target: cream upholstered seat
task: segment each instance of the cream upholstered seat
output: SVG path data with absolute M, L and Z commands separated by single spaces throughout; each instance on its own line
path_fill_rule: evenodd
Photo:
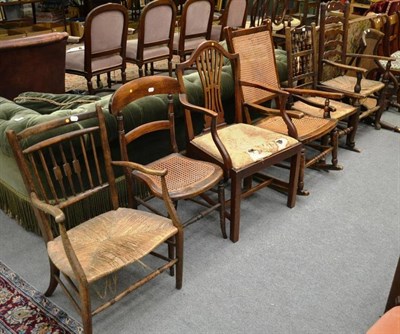
M 213 1 L 209 0 L 189 0 L 184 3 L 181 19 L 178 22 L 178 32 L 174 33 L 173 42 L 173 53 L 179 56 L 181 62 L 185 60 L 186 55 L 191 54 L 201 43 L 210 38 L 214 7 Z
M 172 0 L 157 0 L 149 3 L 145 6 L 140 16 L 138 28 L 138 38 L 127 42 L 126 60 L 139 66 L 139 76 L 143 76 L 143 65 L 151 63 L 151 74 L 154 74 L 154 62 L 165 59 L 168 61 L 168 65 L 169 75 L 172 76 L 172 63 L 173 51 L 172 46 L 174 30 L 176 18 L 176 6 Z
M 92 77 L 97 75 L 97 82 L 98 88 L 101 88 L 100 74 L 107 73 L 107 79 L 108 87 L 111 88 L 111 71 L 117 70 L 121 70 L 122 83 L 126 81 L 126 62 L 125 58 L 128 28 L 128 14 L 126 8 L 120 4 L 112 3 L 108 3 L 92 9 L 87 17 L 85 22 L 83 39 L 84 47 L 66 52 L 66 59 L 65 72 L 86 77 L 89 94 L 93 93 Z
M 299 142 L 295 139 L 285 135 L 243 123 L 230 125 L 217 131 L 218 134 L 232 160 L 232 166 L 236 169 L 240 169 L 257 161 L 261 160 L 293 145 Z M 192 143 L 197 146 L 202 150 L 207 152 L 223 164 L 223 159 L 214 142 L 210 132 L 202 135 L 198 136 L 193 139 Z

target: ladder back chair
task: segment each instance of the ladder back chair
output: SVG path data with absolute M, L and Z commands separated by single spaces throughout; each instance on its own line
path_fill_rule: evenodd
M 109 3 L 96 7 L 90 11 L 86 18 L 83 37 L 84 49 L 66 51 L 66 64 L 65 69 L 66 73 L 84 76 L 87 81 L 88 93 L 92 95 L 94 91 L 92 81 L 92 76 L 97 76 L 97 84 L 98 88 L 103 88 L 100 79 L 100 74 L 107 73 L 107 80 L 108 88 L 112 88 L 111 71 L 120 70 L 123 84 L 126 80 L 126 50 L 128 27 L 128 13 L 126 8 L 120 4 L 113 3 Z
M 320 92 L 316 91 L 289 88 L 285 89 L 281 88 L 278 76 L 271 30 L 269 25 L 262 26 L 234 31 L 227 28 L 227 40 L 229 51 L 240 54 L 240 68 L 241 88 L 246 116 L 246 121 L 258 127 L 293 137 L 304 144 L 318 149 L 318 154 L 307 160 L 304 147 L 301 156 L 300 171 L 298 189 L 298 194 L 305 195 L 310 193 L 304 189 L 304 180 L 305 168 L 310 166 L 333 169 L 340 169 L 337 159 L 337 149 L 338 145 L 336 128 L 337 120 L 309 116 L 296 111 L 286 111 L 286 101 L 281 101 L 280 96 L 285 93 L 289 99 L 291 94 L 320 96 Z M 332 165 L 325 164 L 325 158 L 328 154 L 332 154 Z M 279 109 L 267 108 L 265 104 L 274 101 Z M 341 94 L 327 94 L 333 98 L 341 98 Z M 321 140 L 323 145 L 314 145 Z M 328 97 L 323 92 L 321 96 Z
M 311 26 L 307 26 L 294 28 L 287 27 L 285 30 L 286 42 L 288 78 L 288 88 L 296 88 L 315 89 L 317 82 L 317 42 L 317 29 L 314 22 Z M 336 119 L 338 123 L 337 127 L 338 137 L 346 136 L 353 131 L 352 124 L 358 120 L 357 108 L 348 104 L 324 96 L 321 90 L 319 96 L 306 97 L 305 100 L 298 96 L 290 101 L 292 109 L 300 111 L 311 116 Z
M 139 18 L 138 33 L 138 38 L 127 41 L 126 61 L 137 65 L 139 69 L 139 77 L 143 77 L 143 65 L 151 64 L 151 75 L 154 75 L 154 62 L 166 59 L 168 62 L 168 71 L 170 76 L 172 76 L 173 39 L 176 17 L 176 6 L 172 0 L 157 0 L 151 2 L 145 6 Z
M 59 283 L 81 315 L 85 334 L 92 333 L 92 317 L 113 304 L 129 293 L 169 268 L 176 267 L 176 288 L 180 289 L 182 284 L 183 232 L 179 219 L 169 197 L 165 179 L 167 170 L 153 170 L 131 162 L 119 161 L 112 161 L 103 111 L 98 105 L 96 111 L 69 116 L 33 126 L 18 133 L 9 129 L 7 136 L 18 164 L 47 249 L 50 265 L 50 283 L 45 295 L 50 297 Z M 143 211 L 121 207 L 113 169 L 116 166 L 127 168 L 161 179 L 163 199 L 169 214 L 169 218 Z M 116 272 L 138 261 L 142 261 L 149 253 L 161 259 L 158 267 L 106 302 L 92 311 L 89 289 L 96 282 L 116 274 Z M 85 206 L 85 201 L 99 201 L 98 212 L 82 212 L 87 216 L 85 221 L 74 227 L 68 229 L 68 208 L 73 205 Z M 176 257 L 171 258 L 162 254 L 156 248 L 167 241 L 175 249 Z
M 390 67 L 391 58 L 381 58 L 375 55 L 363 55 L 349 54 L 347 50 L 349 11 L 349 2 L 343 3 L 339 1 L 331 1 L 326 3 L 321 3 L 320 20 L 317 85 L 317 89 L 339 92 L 344 94 L 346 102 L 358 108 L 359 119 L 375 116 L 374 124 L 376 129 L 381 129 L 380 118 L 387 102 L 386 93 L 388 83 L 387 76 L 383 76 L 383 81 L 373 80 L 365 78 L 368 70 L 364 68 L 348 65 L 348 61 L 352 58 L 358 58 L 362 57 L 388 60 L 388 67 Z M 347 138 L 346 144 L 347 148 L 358 151 L 355 147 L 355 136 L 358 125 L 358 121 L 355 117 L 352 126 L 353 130 Z
M 230 212 L 230 239 L 234 242 L 239 241 L 240 217 L 240 204 L 242 199 L 260 189 L 273 183 L 283 185 L 289 189 L 288 194 L 287 206 L 291 208 L 295 206 L 301 145 L 297 140 L 291 137 L 256 127 L 242 122 L 241 99 L 239 87 L 239 54 L 231 54 L 215 41 L 207 41 L 200 45 L 187 61 L 176 66 L 177 77 L 181 87 L 180 100 L 184 107 L 187 130 L 187 152 L 188 156 L 212 162 L 218 164 L 224 170 L 224 178 L 231 181 Z M 268 167 L 290 158 L 291 164 L 289 183 L 272 179 L 265 180 L 253 187 L 250 181 L 251 177 Z M 233 72 L 235 95 L 235 110 L 224 110 L 221 99 L 221 82 L 223 75 L 222 70 L 226 60 L 227 64 L 231 64 Z M 203 86 L 204 102 L 202 106 L 192 104 L 188 99 L 183 74 L 185 70 L 194 67 Z M 204 126 L 200 134 L 194 129 L 193 116 L 202 114 Z M 230 124 L 225 123 L 229 113 L 233 114 L 234 122 Z
M 204 207 L 203 211 L 188 219 L 182 226 L 187 226 L 197 221 L 201 218 L 215 210 L 219 211 L 222 235 L 226 239 L 225 224 L 225 206 L 223 172 L 219 166 L 208 162 L 191 159 L 179 153 L 175 137 L 175 130 L 173 96 L 179 93 L 179 84 L 175 78 L 160 76 L 155 76 L 134 80 L 124 85 L 117 90 L 110 101 L 110 112 L 117 118 L 121 156 L 124 161 L 129 161 L 128 148 L 134 141 L 147 134 L 161 131 L 168 132 L 169 138 L 171 153 L 149 163 L 145 167 L 157 170 L 168 169 L 166 180 L 171 200 L 177 205 L 178 201 L 190 199 Z M 152 96 L 154 100 L 161 98 L 160 93 L 168 100 L 168 108 L 164 119 L 157 119 L 135 128 L 129 131 L 125 131 L 124 124 L 124 116 L 130 117 L 129 112 L 123 110 L 129 103 L 144 97 Z M 135 173 L 136 178 L 146 182 L 149 186 L 153 195 L 162 199 L 162 185 L 157 178 L 140 173 Z M 138 202 L 153 210 L 154 210 L 146 201 L 136 197 L 129 198 L 130 206 L 135 208 Z M 129 169 L 125 169 L 125 174 L 129 187 L 134 188 L 134 179 Z M 206 193 L 218 187 L 218 201 L 214 200 Z M 133 154 L 130 159 L 135 159 Z

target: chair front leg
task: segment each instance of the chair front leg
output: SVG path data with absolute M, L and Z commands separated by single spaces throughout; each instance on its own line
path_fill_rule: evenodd
M 241 193 L 241 179 L 235 172 L 231 172 L 231 195 L 230 221 L 231 219 L 230 226 L 230 240 L 235 243 L 239 240 L 240 220 L 240 215 Z

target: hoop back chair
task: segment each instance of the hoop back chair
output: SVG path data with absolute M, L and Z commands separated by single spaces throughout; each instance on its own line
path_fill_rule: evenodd
M 151 63 L 151 74 L 154 75 L 154 62 L 160 60 L 167 59 L 169 75 L 172 76 L 173 39 L 176 17 L 176 6 L 172 0 L 157 0 L 151 2 L 145 6 L 140 16 L 138 30 L 138 38 L 127 42 L 126 60 L 137 65 L 139 69 L 139 77 L 143 76 L 143 65 Z
M 183 226 L 190 225 L 214 210 L 219 210 L 220 216 L 220 223 L 223 237 L 226 238 L 225 225 L 225 207 L 223 173 L 222 169 L 218 165 L 207 162 L 191 159 L 179 153 L 175 137 L 175 129 L 173 99 L 173 94 L 178 94 L 180 90 L 178 81 L 174 78 L 162 76 L 155 76 L 142 78 L 129 82 L 118 89 L 113 96 L 110 102 L 110 112 L 117 118 L 121 156 L 124 161 L 129 161 L 128 145 L 146 134 L 162 131 L 169 133 L 169 140 L 171 147 L 171 153 L 146 165 L 146 167 L 157 170 L 162 169 L 168 169 L 166 180 L 170 197 L 175 204 L 180 200 L 202 198 L 202 200 L 197 199 L 196 202 L 206 208 L 200 213 L 184 222 Z M 123 109 L 131 102 L 146 96 L 156 99 L 161 98 L 160 94 L 165 94 L 168 101 L 168 110 L 163 120 L 156 119 L 126 132 L 124 128 L 124 116 L 129 117 L 128 112 Z M 149 185 L 152 193 L 158 198 L 162 198 L 162 189 L 160 181 L 151 176 L 136 173 L 135 176 Z M 151 206 L 143 200 L 137 197 L 128 199 L 131 207 L 136 207 L 138 202 L 153 210 Z M 134 188 L 134 179 L 130 170 L 126 169 L 125 174 L 129 187 Z M 218 185 L 218 201 L 213 200 L 206 193 Z
M 181 89 L 180 100 L 185 109 L 185 117 L 187 128 L 187 152 L 188 156 L 218 164 L 224 170 L 224 178 L 231 181 L 230 212 L 230 239 L 234 242 L 239 241 L 240 217 L 240 207 L 241 199 L 274 182 L 278 183 L 278 180 L 268 179 L 253 187 L 250 182 L 252 176 L 270 166 L 288 159 L 291 160 L 289 183 L 284 185 L 289 188 L 287 206 L 292 208 L 295 204 L 298 178 L 301 144 L 294 138 L 256 127 L 242 122 L 241 99 L 239 84 L 239 54 L 231 54 L 215 41 L 208 41 L 201 44 L 195 51 L 188 60 L 177 65 L 176 73 Z M 183 76 L 184 71 L 193 66 L 196 70 L 203 87 L 204 97 L 204 105 L 200 106 L 192 104 L 187 98 L 185 83 Z M 225 111 L 222 105 L 221 96 L 221 82 L 223 75 L 222 71 L 225 61 L 232 66 L 234 80 L 235 98 L 235 110 Z M 202 115 L 204 125 L 202 133 L 196 132 L 192 118 L 196 114 Z M 230 111 L 235 121 L 231 124 L 225 123 Z
M 107 73 L 107 78 L 108 88 L 111 88 L 111 71 L 120 70 L 123 84 L 126 80 L 126 48 L 128 28 L 128 13 L 126 8 L 120 4 L 113 3 L 109 3 L 97 7 L 90 11 L 86 18 L 83 38 L 84 46 L 84 50 L 75 50 L 66 54 L 66 72 L 72 74 L 83 76 L 86 78 L 89 95 L 93 93 L 92 77 L 97 75 L 97 82 L 98 88 L 101 88 L 100 74 Z
M 204 41 L 210 39 L 214 8 L 214 2 L 211 0 L 187 0 L 183 7 L 182 15 L 178 23 L 179 25 L 179 32 L 174 33 L 173 48 L 173 53 L 179 55 L 181 63 L 183 62 L 187 55 L 191 54 L 196 47 Z
M 165 179 L 167 170 L 152 170 L 131 162 L 112 161 L 104 117 L 101 107 L 97 106 L 95 111 L 57 119 L 31 127 L 18 133 L 8 130 L 7 136 L 18 164 L 47 249 L 50 265 L 50 283 L 45 295 L 50 297 L 59 283 L 70 299 L 82 318 L 85 333 L 92 333 L 92 316 L 107 308 L 123 297 L 169 268 L 176 267 L 176 288 L 181 289 L 182 282 L 183 230 L 169 196 Z M 170 219 L 152 213 L 121 207 L 113 170 L 113 166 L 129 168 L 161 179 L 163 197 Z M 119 270 L 142 259 L 150 253 L 161 257 L 165 260 L 162 265 L 95 309 L 91 310 L 91 299 L 89 288 L 95 282 L 115 274 Z M 103 197 L 97 213 L 87 213 L 87 220 L 75 227 L 68 229 L 68 208 L 72 205 L 84 205 L 85 201 L 98 201 Z M 168 240 L 176 249 L 176 257 L 170 258 L 155 252 L 157 247 Z M 76 121 L 86 122 L 88 128 L 82 128 Z M 53 235 L 53 231 L 57 231 L 58 236 Z
M 304 178 L 305 168 L 312 166 L 327 169 L 340 169 L 337 159 L 337 134 L 336 130 L 337 120 L 327 119 L 305 115 L 296 111 L 286 111 L 286 103 L 282 104 L 279 99 L 279 95 L 286 94 L 290 99 L 290 94 L 321 96 L 320 92 L 316 91 L 287 88 L 286 90 L 281 88 L 278 76 L 270 24 L 261 26 L 234 31 L 228 28 L 227 33 L 228 50 L 240 54 L 240 67 L 241 87 L 247 122 L 258 127 L 293 137 L 305 144 L 318 148 L 319 153 L 307 160 L 304 149 L 302 150 L 299 181 L 298 194 L 309 195 L 308 191 L 304 189 Z M 265 108 L 265 103 L 274 101 L 279 109 Z M 332 165 L 325 164 L 325 158 L 328 154 L 332 154 Z M 333 98 L 340 98 L 341 94 L 327 94 Z M 317 146 L 313 144 L 322 139 L 323 144 Z M 327 139 L 328 135 L 331 139 L 329 145 Z M 321 93 L 323 97 L 328 97 L 325 93 Z
M 286 42 L 288 78 L 288 88 L 296 88 L 315 89 L 317 82 L 317 42 L 317 29 L 314 22 L 310 26 L 306 26 L 294 28 L 287 27 L 285 30 Z M 320 92 L 320 96 L 307 97 L 305 100 L 298 96 L 294 99 L 290 100 L 292 109 L 300 111 L 311 116 L 336 119 L 338 122 L 337 128 L 338 132 L 338 137 L 346 136 L 353 131 L 352 124 L 358 120 L 357 108 L 351 105 L 333 99 L 329 99 Z
M 376 55 L 366 55 L 348 54 L 347 49 L 349 10 L 349 2 L 343 3 L 339 1 L 332 1 L 325 3 L 321 3 L 320 10 L 320 19 L 319 50 L 318 64 L 317 89 L 333 91 L 343 93 L 346 98 L 346 102 L 358 108 L 359 119 L 370 117 L 375 114 L 374 124 L 376 129 L 381 129 L 380 116 L 385 108 L 386 102 L 386 90 L 388 83 L 387 75 L 384 75 L 382 81 L 366 79 L 367 69 L 348 65 L 348 61 L 352 58 L 362 57 L 367 58 L 384 59 Z M 354 137 L 358 126 L 358 120 L 354 120 L 352 126 L 354 130 L 350 134 L 347 139 L 346 146 L 351 149 L 358 151 L 355 147 L 355 141 Z M 391 59 L 386 57 L 384 60 L 388 60 L 389 69 Z
M 210 39 L 212 40 L 221 41 L 225 39 L 224 34 L 224 29 L 227 25 L 233 28 L 244 28 L 246 24 L 247 14 L 247 10 L 248 0 L 228 0 L 225 8 L 222 14 L 218 24 L 213 24 L 211 28 L 211 34 Z

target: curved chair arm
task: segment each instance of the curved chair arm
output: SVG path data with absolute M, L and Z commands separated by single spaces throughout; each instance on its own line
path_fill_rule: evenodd
M 311 89 L 288 88 L 282 88 L 286 91 L 292 94 L 300 95 L 304 95 L 317 96 L 329 99 L 333 99 L 338 100 L 344 98 L 344 94 L 335 92 L 330 92 L 317 90 Z
M 352 92 L 344 90 L 337 88 L 332 89 L 326 86 L 317 84 L 317 88 L 328 91 L 332 92 L 336 92 L 343 93 L 345 96 L 357 99 L 365 98 L 366 97 L 362 95 L 355 92 Z
M 321 61 L 324 63 L 333 66 L 346 70 L 350 70 L 358 72 L 364 74 L 368 72 L 368 70 L 363 68 L 352 66 L 347 65 L 324 59 L 324 60 Z
M 59 208 L 58 207 L 44 202 L 38 198 L 36 193 L 32 192 L 31 191 L 30 197 L 33 205 L 38 209 L 42 211 L 47 214 L 51 215 L 55 220 L 58 223 L 63 223 L 65 220 L 65 216 L 63 211 Z
M 264 114 L 275 115 L 281 115 L 281 111 L 278 109 L 269 108 L 258 104 L 250 103 L 245 103 L 246 106 L 252 109 L 262 113 Z M 286 110 L 286 113 L 292 118 L 300 119 L 304 117 L 304 113 L 299 111 L 291 110 L 290 111 Z
M 240 80 L 240 85 L 250 87 L 256 88 L 269 91 L 274 93 L 282 95 L 288 97 L 290 94 L 287 92 L 276 87 L 263 83 L 246 81 Z
M 186 108 L 192 111 L 194 111 L 206 114 L 206 115 L 211 117 L 215 118 L 219 115 L 217 113 L 209 109 L 205 108 L 192 104 L 188 101 L 187 96 L 185 93 L 180 93 L 179 96 L 180 103 Z
M 363 54 L 359 54 L 349 53 L 345 55 L 348 57 L 363 58 L 369 59 L 380 60 L 381 60 L 390 62 L 398 60 L 394 57 L 390 57 L 377 55 Z

